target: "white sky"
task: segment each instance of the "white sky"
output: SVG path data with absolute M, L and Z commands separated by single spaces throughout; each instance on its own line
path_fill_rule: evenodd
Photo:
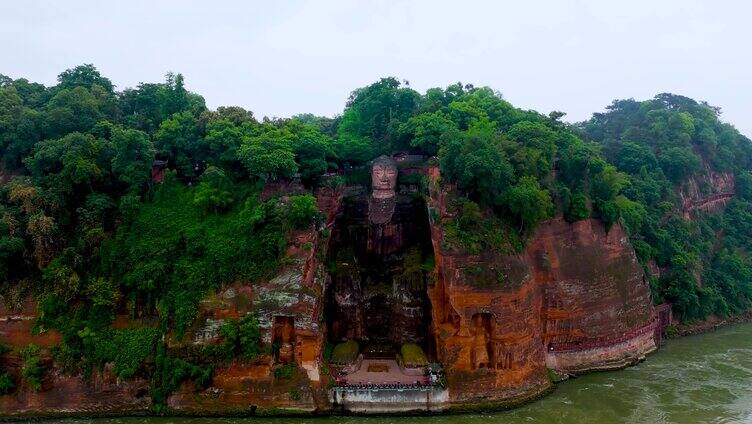
M 143 82 L 160 82 L 167 71 L 184 73 L 188 88 L 204 96 L 209 106 L 236 105 L 252 110 L 256 116 L 286 116 L 306 112 L 330 116 L 341 112 L 349 92 L 387 75 L 409 80 L 418 91 L 459 81 L 496 88 L 514 105 L 547 113 L 554 109 L 566 112 L 568 121 L 584 120 L 618 98 L 645 99 L 663 91 L 681 94 L 722 107 L 724 119 L 752 137 L 752 1 L 639 0 L 621 1 L 399 1 L 155 1 L 32 1 L 4 0 L 0 8 L 0 72 L 15 78 L 21 77 L 51 85 L 59 72 L 82 63 L 93 63 L 121 89 Z

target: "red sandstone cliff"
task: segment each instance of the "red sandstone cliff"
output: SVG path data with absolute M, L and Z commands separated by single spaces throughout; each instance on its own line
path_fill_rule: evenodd
M 544 342 L 548 367 L 569 373 L 622 367 L 639 359 L 655 348 L 655 321 L 649 287 L 626 234 L 617 224 L 607 234 L 602 223 L 596 220 L 587 220 L 569 224 L 560 218 L 543 224 L 529 242 L 526 253 L 533 262 L 537 281 L 545 290 L 545 304 L 542 310 L 544 325 Z
M 43 362 L 48 371 L 43 375 L 41 391 L 35 392 L 25 385 L 21 376 L 22 361 L 16 352 L 10 352 L 0 357 L 0 367 L 9 371 L 18 386 L 14 392 L 0 397 L 0 416 L 39 416 L 69 414 L 134 413 L 148 411 L 151 406 L 151 400 L 148 394 L 149 382 L 138 378 L 127 380 L 119 380 L 107 366 L 103 371 L 95 371 L 90 380 L 85 380 L 81 375 L 67 375 L 55 366 L 49 354 L 45 351 Z M 45 331 L 40 334 L 34 334 L 32 328 L 38 313 L 35 300 L 30 296 L 24 296 L 20 301 L 8 308 L 6 301 L 0 301 L 0 342 L 16 350 L 33 343 L 45 349 L 59 344 L 62 338 L 60 334 L 54 331 Z
M 735 191 L 735 179 L 733 173 L 716 173 L 706 166 L 705 174 L 701 177 L 692 177 L 683 184 L 679 191 L 679 195 L 681 199 L 683 216 L 687 219 L 691 218 L 691 213 L 695 211 L 700 211 L 709 212 L 716 211 L 722 208 L 733 198 Z
M 655 349 L 653 312 L 649 290 L 626 235 L 618 225 L 607 233 L 599 221 L 588 220 L 570 224 L 558 219 L 544 223 L 528 241 L 525 251 L 513 256 L 487 252 L 475 255 L 443 249 L 442 218 L 451 218 L 445 202 L 447 192 L 433 183 L 429 202 L 432 238 L 436 264 L 435 282 L 427 289 L 431 304 L 432 328 L 436 354 L 447 370 L 450 403 L 455 406 L 512 402 L 537 396 L 551 387 L 546 368 L 568 373 L 625 366 Z M 252 363 L 236 362 L 216 370 L 209 390 L 198 390 L 186 383 L 167 402 L 174 411 L 195 414 L 250 412 L 252 408 L 309 411 L 328 407 L 321 393 L 327 388 L 319 369 L 323 338 L 320 326 L 325 273 L 321 260 L 328 247 L 328 237 L 319 239 L 321 233 L 311 231 L 298 234 L 290 250 L 288 265 L 273 280 L 257 285 L 235 285 L 208 299 L 202 306 L 202 314 L 191 335 L 189 343 L 210 343 L 217 338 L 216 330 L 223 319 L 237 317 L 251 310 L 259 314 L 267 343 L 276 338 L 288 347 L 277 360 L 294 361 L 300 371 L 291 380 L 279 381 L 273 377 L 274 358 L 266 356 Z M 140 380 L 120 381 L 104 374 L 88 382 L 79 377 L 63 377 L 54 370 L 49 372 L 41 392 L 33 395 L 26 388 L 0 398 L 3 414 L 88 412 L 118 413 L 148 410 L 148 383 Z M 12 334 L 24 345 L 35 312 L 30 310 L 23 320 L 0 320 L 0 334 Z M 330 228 L 341 205 L 341 192 L 325 192 L 318 195 L 319 206 L 327 215 L 327 224 Z M 428 171 L 435 183 L 438 177 L 437 168 Z M 52 333 L 45 336 L 54 345 L 56 336 Z
M 438 188 L 438 169 L 428 171 L 432 180 L 429 206 L 432 223 L 432 238 L 436 260 L 436 283 L 428 290 L 432 305 L 433 328 L 439 359 L 447 370 L 451 402 L 456 404 L 492 402 L 536 396 L 548 388 L 547 367 L 566 373 L 621 367 L 638 360 L 655 348 L 653 310 L 648 286 L 626 235 L 617 224 L 607 235 L 602 223 L 593 219 L 572 224 L 557 219 L 544 223 L 528 241 L 526 251 L 516 255 L 506 255 L 490 252 L 473 255 L 443 248 L 443 220 L 453 218 L 447 207 L 447 188 Z
M 324 335 L 320 327 L 324 282 L 326 275 L 322 261 L 327 250 L 332 226 L 341 206 L 342 190 L 323 189 L 317 193 L 317 206 L 325 214 L 324 231 L 313 229 L 296 233 L 288 250 L 286 264 L 280 272 L 271 280 L 251 285 L 235 285 L 203 302 L 203 312 L 192 338 L 192 343 L 213 343 L 219 338 L 218 330 L 224 319 L 237 317 L 253 312 L 258 317 L 264 345 L 280 345 L 278 356 L 264 355 L 252 362 L 237 360 L 227 366 L 216 369 L 209 389 L 198 391 L 188 382 L 168 399 L 168 406 L 175 412 L 199 415 L 260 412 L 265 411 L 310 413 L 326 407 L 326 377 L 322 378 L 320 369 Z M 292 363 L 298 368 L 291 377 L 280 379 L 274 377 L 274 368 Z
M 223 321 L 253 312 L 258 315 L 265 343 L 280 342 L 284 347 L 276 359 L 267 354 L 254 361 L 236 361 L 215 370 L 209 389 L 195 389 L 191 383 L 184 383 L 167 401 L 173 412 L 200 415 L 263 412 L 312 412 L 326 407 L 326 382 L 320 376 L 320 360 L 324 337 L 320 328 L 324 278 L 326 274 L 321 260 L 328 247 L 328 230 L 311 229 L 294 234 L 283 269 L 271 280 L 257 284 L 235 283 L 219 293 L 208 296 L 200 305 L 200 316 L 182 342 L 168 338 L 168 349 L 181 349 L 219 341 L 219 329 Z M 79 375 L 65 376 L 45 351 L 45 374 L 41 390 L 35 393 L 22 384 L 11 394 L 0 396 L 0 416 L 39 416 L 124 414 L 145 413 L 151 410 L 152 403 L 149 394 L 149 381 L 138 378 L 122 380 L 115 377 L 108 367 L 87 379 Z M 28 295 L 16 308 L 7 308 L 0 301 L 0 341 L 18 350 L 32 342 L 46 348 L 59 344 L 61 336 L 52 331 L 32 336 L 32 326 L 38 314 L 35 300 Z M 342 193 L 338 190 L 323 189 L 317 195 L 318 208 L 326 214 L 325 227 L 330 228 L 340 207 Z M 20 382 L 21 361 L 13 354 L 6 354 L 0 361 Z M 273 369 L 286 363 L 294 363 L 298 368 L 292 375 L 283 379 L 275 378 Z M 128 318 L 119 316 L 114 326 L 130 325 Z

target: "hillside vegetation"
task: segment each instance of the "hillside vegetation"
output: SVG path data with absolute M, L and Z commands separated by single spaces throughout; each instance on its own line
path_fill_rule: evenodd
M 564 124 L 561 111 L 546 115 L 516 108 L 491 88 L 457 84 L 420 93 L 391 77 L 353 91 L 341 116 L 330 118 L 305 114 L 286 119 L 260 119 L 238 106 L 208 110 L 202 97 L 186 90 L 182 75 L 168 74 L 163 83 L 146 83 L 119 91 L 90 64 L 61 72 L 54 87 L 0 75 L 0 293 L 21 287 L 33 292 L 40 304 L 39 327 L 60 329 L 65 338 L 54 354 L 73 372 L 85 372 L 112 361 L 123 378 L 147 372 L 141 365 L 151 358 L 157 366 L 149 375 L 158 393 L 166 394 L 185 378 L 206 382 L 210 363 L 196 364 L 167 354 L 161 335 L 173 334 L 180 339 L 196 315 L 199 299 L 237 280 L 250 284 L 273 276 L 283 262 L 291 230 L 312 227 L 320 217 L 311 194 L 260 200 L 265 183 L 296 178 L 310 191 L 324 184 L 342 184 L 343 178 L 322 178 L 326 173 L 358 168 L 379 155 L 402 151 L 438 157 L 444 183 L 455 184 L 461 196 L 455 203 L 458 219 L 448 224 L 453 242 L 470 250 L 509 248 L 518 251 L 540 222 L 560 214 L 570 222 L 595 217 L 608 227 L 620 222 L 628 231 L 639 257 L 649 274 L 655 302 L 670 301 L 681 320 L 701 319 L 711 314 L 726 315 L 748 310 L 752 296 L 752 143 L 720 118 L 720 110 L 681 96 L 662 94 L 648 101 L 617 100 L 606 111 L 579 125 Z M 737 181 L 733 200 L 719 212 L 693 212 L 689 220 L 683 215 L 680 193 L 692 180 L 710 195 L 709 174 L 727 173 Z M 126 313 L 144 323 L 144 329 L 112 330 L 116 313 Z M 167 161 L 165 182 L 153 183 L 151 173 L 154 160 Z M 246 342 L 259 341 L 254 321 L 248 321 Z

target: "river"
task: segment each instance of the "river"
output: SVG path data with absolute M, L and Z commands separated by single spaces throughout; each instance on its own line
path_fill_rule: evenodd
M 347 424 L 408 424 L 473 424 L 550 422 L 561 423 L 737 423 L 752 422 L 752 324 L 741 324 L 723 328 L 714 332 L 669 341 L 657 352 L 649 356 L 646 362 L 624 370 L 590 374 L 559 384 L 553 393 L 541 400 L 511 411 L 490 413 L 425 417 L 390 417 L 264 418 L 230 419 L 135 417 L 86 420 L 65 420 L 66 424 L 223 424 L 236 423 L 259 424 L 291 424 L 295 423 L 318 424 L 342 423 Z

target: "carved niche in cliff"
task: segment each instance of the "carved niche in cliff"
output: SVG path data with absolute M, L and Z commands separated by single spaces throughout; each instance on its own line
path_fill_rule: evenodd
M 334 225 L 329 253 L 331 281 L 327 290 L 327 303 L 325 311 L 329 339 L 333 342 L 356 340 L 362 344 L 398 346 L 407 342 L 421 344 L 428 351 L 428 336 L 431 316 L 426 284 L 426 272 L 423 265 L 431 249 L 429 223 L 423 198 L 397 190 L 398 164 L 389 156 L 381 156 L 373 161 L 369 168 L 371 175 L 371 189 L 366 192 L 358 189 L 349 191 L 343 198 L 343 208 Z
M 477 313 L 472 318 L 472 326 L 470 332 L 473 337 L 472 352 L 471 356 L 473 369 L 486 368 L 493 368 L 494 366 L 492 358 L 491 339 L 493 331 L 493 327 L 494 317 L 488 313 Z
M 294 318 L 287 316 L 276 316 L 273 318 L 272 339 L 272 343 L 275 350 L 277 350 L 276 355 L 277 362 L 286 364 L 294 362 L 294 347 L 295 339 Z

